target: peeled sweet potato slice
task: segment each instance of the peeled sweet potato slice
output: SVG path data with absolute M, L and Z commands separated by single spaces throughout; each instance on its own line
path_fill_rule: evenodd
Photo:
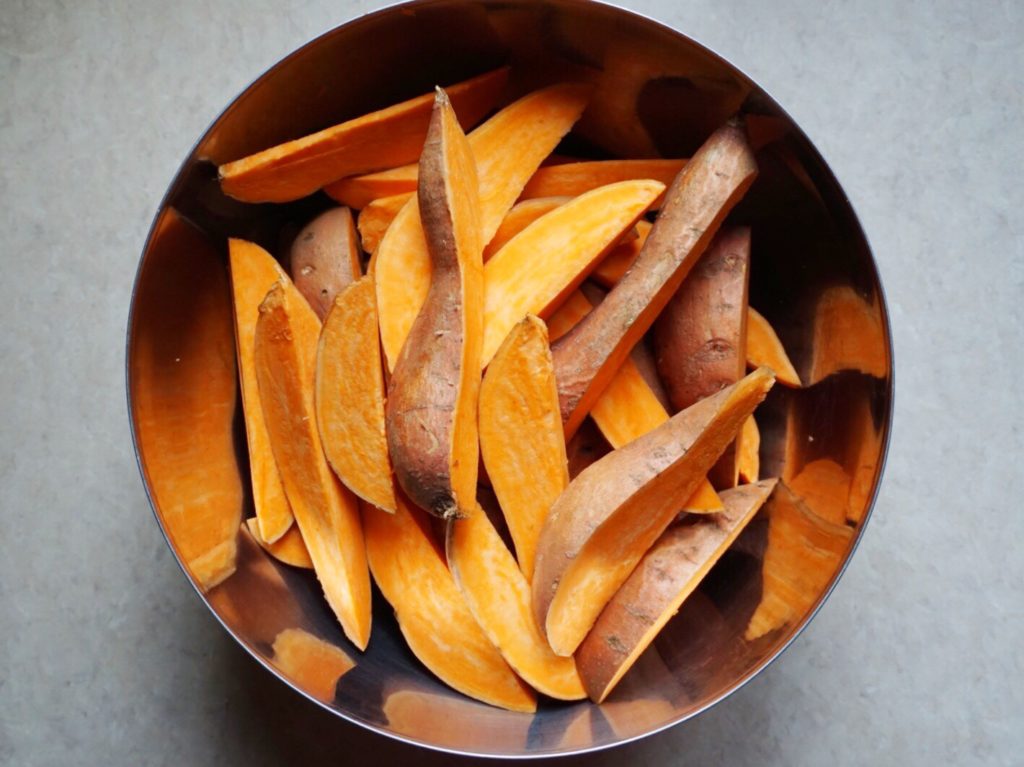
M 484 249 L 484 261 L 486 262 L 510 240 L 539 218 L 569 201 L 570 197 L 549 197 L 519 202 L 507 213 L 494 235 Z
M 742 196 L 757 174 L 756 164 L 741 124 L 734 119 L 714 133 L 680 172 L 666 196 L 666 201 L 635 263 L 600 305 L 552 348 L 563 418 L 568 436 L 574 432 L 640 337 L 644 335 L 708 245 L 728 212 Z
M 577 196 L 598 187 L 622 181 L 646 179 L 656 180 L 668 187 L 685 164 L 686 160 L 640 159 L 636 160 L 608 160 L 562 163 L 539 168 L 524 188 L 522 199 L 556 196 Z M 652 203 L 652 208 L 657 209 L 662 205 L 663 194 Z
M 493 359 L 481 385 L 479 407 L 479 437 L 482 457 L 514 544 L 520 568 L 528 581 L 532 577 L 537 539 L 550 507 L 569 483 L 566 450 L 559 412 L 546 328 L 539 318 L 528 316 L 513 328 Z
M 611 288 L 615 286 L 633 264 L 641 251 L 652 227 L 649 222 L 640 220 L 636 225 L 637 237 L 620 243 L 595 269 L 592 274 L 592 278 L 604 287 Z
M 162 524 L 181 561 L 201 589 L 208 592 L 235 572 L 238 534 L 242 516 L 243 488 L 231 429 L 238 398 L 229 285 L 219 255 L 206 239 L 173 210 L 167 211 L 156 227 L 145 266 L 163 279 L 141 281 L 133 322 L 130 379 L 137 443 L 154 505 Z
M 373 508 L 363 508 L 367 553 L 374 579 L 384 596 L 394 609 L 401 631 L 413 653 L 433 673 L 445 683 L 466 695 L 489 704 L 516 711 L 533 712 L 536 707 L 535 697 L 528 687 L 518 678 L 474 619 L 440 552 L 427 534 L 429 523 L 423 512 L 409 506 L 400 496 L 395 514 L 385 514 Z
M 760 433 L 755 419 L 752 414 L 744 423 L 740 436 L 737 441 L 738 449 L 737 457 L 738 471 L 741 482 L 746 483 L 753 483 L 759 481 L 760 465 L 759 451 L 760 447 Z
M 386 511 L 394 512 L 395 498 L 385 430 L 385 392 L 377 326 L 374 284 L 371 276 L 365 276 L 340 292 L 323 326 L 318 344 L 316 382 L 316 413 L 318 426 L 327 459 L 342 482 L 359 497 Z
M 324 593 L 348 638 L 361 650 L 368 644 L 371 624 L 371 598 L 369 578 L 357 501 L 337 480 L 327 463 L 316 422 L 314 399 L 316 352 L 321 325 L 310 307 L 290 283 L 276 283 L 260 306 L 255 338 L 254 355 L 263 411 L 274 456 L 292 509 Z
M 576 654 L 579 670 L 590 698 L 597 703 L 602 702 L 694 590 L 755 514 L 773 490 L 777 480 L 772 479 L 727 490 L 721 496 L 725 507 L 722 513 L 713 517 L 692 517 L 675 524 L 663 533 L 603 610 Z
M 443 520 L 470 512 L 475 504 L 479 453 L 477 419 L 483 315 L 483 276 L 479 189 L 471 148 L 443 91 L 439 89 L 435 108 L 420 163 L 418 201 L 432 266 L 430 292 L 412 327 L 391 377 L 386 410 L 387 441 L 397 480 L 412 501 Z
M 343 178 L 324 187 L 324 192 L 340 204 L 350 206 L 355 209 L 366 210 L 378 201 L 390 198 L 407 198 L 416 192 L 419 163 L 413 162 L 398 167 L 363 175 Z
M 557 85 L 529 94 L 500 111 L 472 133 L 470 143 L 477 167 L 481 213 L 480 218 L 481 242 L 489 242 L 530 176 L 573 125 L 586 106 L 589 88 L 577 85 Z M 389 227 L 375 254 L 378 307 L 382 342 L 388 369 L 392 370 L 430 286 L 431 264 L 419 215 L 418 203 L 410 200 Z
M 282 631 L 275 638 L 272 645 L 273 653 L 272 663 L 286 676 L 294 682 L 304 691 L 324 703 L 330 703 L 334 701 L 338 680 L 356 666 L 355 661 L 339 647 L 299 628 L 290 628 Z
M 392 167 L 416 160 L 423 145 L 434 99 L 432 92 L 220 166 L 219 170 L 221 187 L 225 194 L 245 202 L 286 202 L 307 196 L 328 183 L 343 177 L 381 168 Z M 501 68 L 449 87 L 450 97 L 466 125 L 473 125 L 495 106 L 507 80 L 508 68 Z
M 513 325 L 527 313 L 545 316 L 579 285 L 593 267 L 635 223 L 664 187 L 659 182 L 642 180 L 621 182 L 596 189 L 579 196 L 538 219 L 505 244 L 487 263 L 484 272 L 484 336 L 482 362 L 486 365 Z
M 295 284 L 322 322 L 330 310 L 338 293 L 362 275 L 359 244 L 351 211 L 344 207 L 338 207 L 324 212 L 313 219 L 298 234 L 290 247 L 290 270 Z
M 814 315 L 813 348 L 807 385 L 812 385 L 841 370 L 854 370 L 880 378 L 887 374 L 888 364 L 885 354 L 884 328 L 879 306 L 868 302 L 851 287 L 843 285 L 828 289 L 819 298 Z
M 293 517 L 272 451 L 263 412 L 256 374 L 254 355 L 255 334 L 259 304 L 276 282 L 288 282 L 288 277 L 272 256 L 258 245 L 232 238 L 229 242 L 229 260 L 234 310 L 236 348 L 246 433 L 254 507 L 262 541 L 272 543 L 282 537 L 293 524 Z
M 410 192 L 376 199 L 361 210 L 358 217 L 358 229 L 363 250 L 371 254 L 375 252 L 387 229 L 400 211 L 412 196 Z
M 255 541 L 268 553 L 279 561 L 292 566 L 307 569 L 313 569 L 313 565 L 306 547 L 301 537 L 301 533 L 296 525 L 292 525 L 285 534 L 273 543 L 267 543 L 260 535 L 257 518 L 253 517 L 246 520 L 247 529 Z
M 746 354 L 748 367 L 753 368 L 765 366 L 775 371 L 779 383 L 789 387 L 800 388 L 801 381 L 777 335 L 766 319 L 752 307 L 748 307 L 747 328 L 747 341 Z
M 805 465 L 787 484 L 790 490 L 804 502 L 810 511 L 828 522 L 839 525 L 845 523 L 848 513 L 851 483 L 851 479 L 842 466 L 830 459 L 825 458 L 812 461 Z
M 556 654 L 572 655 L 600 613 L 648 549 L 675 518 L 682 499 L 690 496 L 773 384 L 772 372 L 760 368 L 735 384 L 677 414 L 654 431 L 607 455 L 576 477 L 554 505 L 546 521 L 538 546 L 533 583 L 533 603 L 536 617 Z
M 761 600 L 745 631 L 746 641 L 751 641 L 783 627 L 805 615 L 833 577 L 848 549 L 853 533 L 851 528 L 825 521 L 809 510 L 784 484 L 779 484 L 767 508 L 769 521 L 768 540 L 762 569 L 763 587 Z
M 478 508 L 466 518 L 448 522 L 446 541 L 447 558 L 452 575 L 459 586 L 471 611 L 484 632 L 519 676 L 536 690 L 556 699 L 572 701 L 586 696 L 573 659 L 554 655 L 533 617 L 529 582 L 482 509 Z

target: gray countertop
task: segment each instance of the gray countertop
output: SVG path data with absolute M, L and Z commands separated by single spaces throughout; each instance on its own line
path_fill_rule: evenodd
M 691 35 L 735 62 L 779 100 L 814 140 L 848 191 L 875 249 L 892 314 L 897 360 L 896 420 L 884 485 L 860 549 L 827 606 L 779 661 L 731 698 L 694 721 L 638 743 L 566 764 L 1020 764 L 1024 750 L 1024 512 L 1024 387 L 1020 379 L 1024 350 L 1024 5 L 1017 2 L 882 2 L 633 0 L 628 4 Z M 181 575 L 151 516 L 132 454 L 123 385 L 123 343 L 132 277 L 155 206 L 195 136 L 253 77 L 317 33 L 377 6 L 362 0 L 291 2 L 224 0 L 119 3 L 6 0 L 0 4 L 0 194 L 3 279 L 0 286 L 0 764 L 338 764 L 358 753 L 363 764 L 439 764 L 446 761 L 333 720 L 262 671 L 215 622 Z

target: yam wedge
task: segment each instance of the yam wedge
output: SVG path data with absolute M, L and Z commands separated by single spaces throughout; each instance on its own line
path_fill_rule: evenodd
M 645 179 L 657 180 L 668 187 L 687 162 L 680 159 L 629 159 L 574 162 L 549 165 L 539 168 L 524 188 L 522 199 L 556 196 L 576 196 L 601 186 L 622 181 Z M 663 194 L 652 203 L 652 209 L 658 209 L 663 201 Z
M 527 200 L 517 203 L 506 215 L 494 235 L 484 249 L 484 259 L 485 263 L 511 239 L 539 218 L 569 201 L 570 197 L 548 197 L 531 200 Z
M 760 432 L 753 414 L 744 423 L 740 436 L 737 441 L 738 447 L 737 462 L 740 481 L 747 484 L 759 481 L 760 465 L 759 451 L 760 447 Z
M 651 230 L 652 226 L 649 222 L 641 220 L 636 223 L 637 237 L 620 243 L 595 269 L 592 274 L 593 279 L 606 288 L 613 288 L 635 262 Z
M 802 385 L 800 379 L 775 331 L 764 317 L 752 307 L 748 307 L 746 360 L 748 368 L 766 366 L 775 371 L 779 383 L 789 387 L 798 388 Z
M 296 525 L 292 525 L 285 534 L 273 543 L 267 543 L 260 535 L 257 518 L 253 517 L 246 520 L 246 528 L 253 538 L 263 550 L 282 563 L 295 567 L 306 569 L 313 569 L 313 565 L 306 547 L 301 537 L 301 533 Z
M 358 230 L 363 250 L 370 254 L 374 253 L 391 223 L 412 196 L 412 192 L 379 198 L 373 201 L 361 210 L 358 216 Z

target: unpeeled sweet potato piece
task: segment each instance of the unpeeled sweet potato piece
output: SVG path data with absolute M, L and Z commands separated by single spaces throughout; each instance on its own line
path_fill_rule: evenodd
M 373 201 L 361 210 L 358 217 L 358 229 L 363 250 L 371 254 L 375 252 L 387 229 L 400 211 L 412 196 L 411 192 L 379 198 Z
M 577 120 L 587 103 L 589 87 L 567 84 L 553 86 L 527 95 L 500 111 L 473 132 L 469 138 L 480 184 L 481 238 L 483 243 L 489 242 L 530 176 Z M 426 298 L 430 284 L 431 264 L 420 220 L 418 204 L 411 199 L 390 225 L 375 254 L 375 269 L 381 337 L 388 369 L 392 370 L 413 323 Z
M 307 569 L 313 569 L 313 565 L 306 547 L 301 537 L 301 533 L 296 525 L 292 525 L 285 534 L 273 543 L 268 543 L 261 537 L 258 526 L 258 520 L 254 517 L 246 520 L 245 524 L 248 531 L 261 548 L 279 561 L 292 566 Z
M 757 173 L 756 164 L 741 123 L 733 119 L 711 136 L 678 175 L 666 195 L 666 201 L 636 261 L 600 306 L 552 347 L 563 419 L 568 436 L 574 432 L 638 340 L 644 335 L 710 242 L 726 215 L 749 187 Z
M 637 237 L 621 242 L 595 269 L 592 274 L 593 279 L 604 287 L 611 288 L 615 286 L 633 264 L 641 251 L 652 227 L 649 222 L 641 220 L 636 223 Z
M 482 458 L 512 538 L 520 568 L 528 581 L 532 577 L 537 539 L 550 507 L 569 483 L 567 459 L 546 328 L 541 320 L 529 315 L 513 328 L 493 359 L 481 384 L 479 407 L 479 435 Z
M 760 432 L 755 419 L 752 414 L 744 423 L 740 436 L 737 441 L 738 448 L 737 457 L 738 470 L 740 481 L 744 483 L 753 483 L 759 481 L 760 465 L 759 451 L 760 447 Z
M 484 632 L 519 676 L 536 690 L 556 699 L 576 700 L 586 696 L 573 659 L 559 656 L 553 653 L 533 617 L 529 582 L 482 509 L 477 508 L 467 518 L 449 520 L 446 537 L 447 558 L 452 575 L 459 586 L 471 611 Z
M 755 514 L 773 490 L 777 480 L 773 479 L 729 489 L 721 494 L 725 510 L 714 517 L 691 517 L 676 523 L 665 531 L 636 567 L 602 612 L 576 654 L 579 669 L 589 696 L 596 703 L 602 702 L 694 590 Z
M 339 647 L 299 628 L 290 628 L 282 631 L 275 638 L 272 645 L 273 653 L 272 663 L 306 693 L 325 703 L 334 702 L 338 680 L 356 666 L 355 661 Z
M 411 500 L 434 515 L 445 519 L 469 513 L 475 505 L 478 465 L 477 416 L 483 329 L 483 276 L 479 189 L 473 153 L 444 93 L 440 88 L 420 162 L 418 201 L 432 267 L 430 289 L 397 362 L 391 379 L 385 411 L 388 448 L 397 480 Z
M 523 201 L 516 204 L 506 215 L 494 235 L 484 249 L 484 261 L 486 262 L 510 240 L 539 218 L 569 201 L 572 198 L 556 196 Z
M 576 196 L 601 186 L 622 181 L 646 179 L 656 180 L 668 187 L 687 161 L 679 159 L 640 159 L 636 160 L 607 160 L 560 163 L 539 168 L 524 188 L 522 199 L 557 196 Z M 660 208 L 663 200 L 662 194 L 652 202 L 652 209 Z
M 516 711 L 533 712 L 537 706 L 533 693 L 515 674 L 473 617 L 440 552 L 428 535 L 429 521 L 423 512 L 412 507 L 399 495 L 396 514 L 386 514 L 369 507 L 363 507 L 367 552 L 374 579 L 384 596 L 394 609 L 401 631 L 413 653 L 433 673 L 445 683 L 466 695 L 489 704 Z
M 351 211 L 343 206 L 323 212 L 308 223 L 299 233 L 291 245 L 289 267 L 296 287 L 309 303 L 321 321 L 325 319 L 340 291 L 361 276 L 362 272 L 359 244 Z
M 145 267 L 162 278 L 140 281 L 133 320 L 130 380 L 137 444 L 154 505 L 163 526 L 181 561 L 203 592 L 211 590 L 235 572 L 238 534 L 242 516 L 243 488 L 231 429 L 238 398 L 229 285 L 218 253 L 202 235 L 171 209 L 166 212 L 155 229 Z
M 432 92 L 220 166 L 219 171 L 221 187 L 225 194 L 245 202 L 286 202 L 307 196 L 328 183 L 347 176 L 414 161 L 422 148 L 434 99 Z M 503 67 L 449 87 L 449 95 L 467 127 L 475 123 L 494 107 L 507 81 L 508 69 Z
M 248 450 L 253 500 L 261 540 L 272 543 L 282 537 L 293 524 L 293 517 L 273 454 L 264 417 L 256 374 L 254 355 L 255 333 L 260 303 L 275 283 L 289 281 L 287 275 L 272 256 L 258 245 L 232 238 L 229 242 L 229 262 L 234 310 L 236 348 Z
M 395 499 L 385 426 L 385 392 L 378 332 L 373 276 L 365 276 L 347 287 L 338 295 L 321 331 L 317 352 L 316 389 L 316 409 L 317 423 L 327 459 L 342 482 L 359 497 L 386 511 L 395 512 Z
M 292 509 L 324 593 L 348 638 L 361 650 L 368 644 L 371 624 L 371 598 L 369 578 L 357 500 L 339 482 L 328 465 L 317 426 L 314 399 L 316 352 L 321 327 L 313 311 L 290 283 L 276 283 L 260 306 L 255 338 L 254 357 L 264 415 L 273 453 Z
M 746 354 L 748 367 L 753 368 L 765 366 L 775 371 L 779 383 L 789 387 L 800 388 L 801 381 L 775 331 L 764 317 L 752 307 L 748 307 L 747 328 L 747 341 Z
M 746 641 L 752 641 L 801 618 L 822 595 L 823 590 L 835 574 L 848 549 L 854 531 L 850 528 L 825 521 L 809 510 L 785 485 L 780 482 L 767 508 L 769 521 L 768 540 L 762 569 L 763 585 L 761 600 L 745 631 Z
M 887 374 L 888 364 L 885 354 L 885 333 L 879 303 L 871 303 L 849 286 L 841 285 L 826 290 L 819 298 L 814 315 L 813 345 L 809 373 L 807 377 L 808 385 L 812 385 L 841 370 L 855 370 L 880 378 Z
M 533 603 L 536 617 L 557 655 L 573 654 L 600 613 L 648 549 L 675 518 L 682 500 L 690 496 L 773 384 L 772 372 L 760 368 L 735 384 L 677 414 L 654 431 L 607 455 L 576 477 L 554 505 L 545 524 L 538 546 L 533 584 Z

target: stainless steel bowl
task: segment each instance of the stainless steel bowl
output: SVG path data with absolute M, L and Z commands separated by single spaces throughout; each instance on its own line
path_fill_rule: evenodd
M 168 518 L 215 504 L 234 504 L 251 516 L 243 429 L 236 410 L 211 414 L 209 392 L 234 387 L 230 338 L 199 317 L 231 317 L 225 278 L 226 236 L 246 236 L 277 252 L 282 232 L 327 204 L 318 196 L 285 206 L 243 205 L 220 194 L 215 165 L 505 63 L 512 64 L 517 89 L 578 76 L 596 78 L 598 100 L 571 151 L 594 154 L 687 156 L 733 110 L 746 112 L 761 171 L 760 178 L 732 217 L 754 227 L 751 303 L 771 320 L 808 384 L 798 391 L 777 386 L 761 411 L 763 471 L 795 484 L 809 465 L 831 461 L 849 481 L 826 484 L 804 498 L 814 512 L 845 504 L 853 531 L 844 553 L 825 565 L 774 629 L 749 641 L 744 632 L 765 591 L 765 554 L 771 508 L 752 524 L 605 705 L 543 703 L 535 715 L 508 713 L 464 698 L 432 678 L 406 649 L 386 602 L 375 600 L 372 642 L 363 655 L 347 643 L 310 575 L 275 563 L 242 531 L 237 538 L 237 571 L 205 594 L 188 566 L 181 565 L 205 603 L 234 638 L 279 679 L 345 720 L 414 744 L 454 752 L 506 756 L 535 756 L 582 752 L 636 739 L 694 716 L 738 689 L 779 655 L 826 599 L 857 545 L 879 483 L 892 415 L 891 335 L 879 277 L 865 236 L 839 183 L 812 144 L 774 100 L 735 67 L 678 32 L 629 11 L 581 0 L 429 0 L 396 6 L 344 24 L 288 56 L 247 88 L 205 132 L 171 183 L 138 266 L 127 344 L 129 406 L 139 464 L 156 517 L 181 564 L 191 543 L 169 536 Z M 274 655 L 273 641 L 285 629 L 301 629 L 345 651 L 357 664 L 337 682 L 297 672 Z M 206 498 L 190 497 L 196 471 L 219 487 Z M 827 309 L 834 296 L 850 298 L 861 310 L 845 314 Z M 192 462 L 178 460 L 166 441 L 168 433 L 194 454 Z M 208 361 L 183 377 L 182 357 Z M 175 227 L 172 209 L 203 234 Z

